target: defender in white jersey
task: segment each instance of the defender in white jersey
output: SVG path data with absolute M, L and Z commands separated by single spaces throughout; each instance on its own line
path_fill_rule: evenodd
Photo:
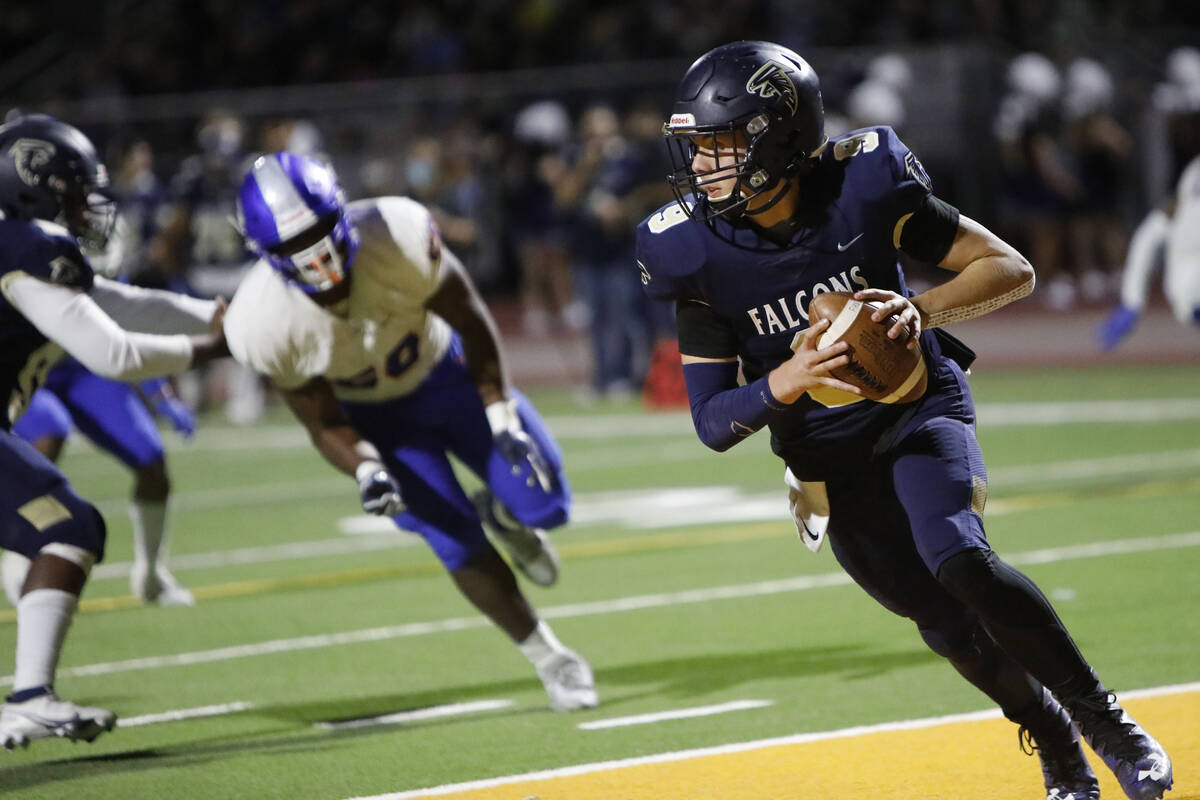
M 262 256 L 237 290 L 224 323 L 231 351 L 239 361 L 270 377 L 321 453 L 333 466 L 356 477 L 365 511 L 392 517 L 398 526 L 418 533 L 429 543 L 465 597 L 509 635 L 535 667 L 556 711 L 593 707 L 598 703 L 592 673 L 585 659 L 561 644 L 522 594 L 512 572 L 483 531 L 485 525 L 528 579 L 546 587 L 557 580 L 558 560 L 544 531 L 567 522 L 570 495 L 558 448 L 532 405 L 507 381 L 493 320 L 458 259 L 444 248 L 428 210 L 409 198 L 385 197 L 346 204 L 330 167 L 284 151 L 257 159 L 245 177 L 239 193 L 239 222 L 250 246 Z M 456 479 L 447 454 L 452 454 L 484 480 L 487 487 L 470 499 Z
M 1163 266 L 1163 289 L 1174 316 L 1185 325 L 1200 326 L 1200 156 L 1196 156 L 1185 168 L 1178 182 L 1176 193 L 1160 207 L 1150 212 L 1137 227 L 1131 239 L 1122 277 L 1121 300 L 1096 332 L 1102 350 L 1111 350 L 1132 332 L 1146 303 L 1149 285 L 1159 265 Z

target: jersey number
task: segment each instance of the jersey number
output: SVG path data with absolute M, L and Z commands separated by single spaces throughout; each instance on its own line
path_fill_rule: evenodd
M 842 140 L 836 143 L 834 147 L 834 156 L 836 161 L 842 161 L 861 153 L 868 153 L 876 149 L 879 145 L 879 134 L 875 131 L 867 131 Z
M 664 209 L 659 213 L 650 217 L 647 224 L 651 233 L 657 234 L 662 232 L 689 219 L 688 214 L 676 203 Z
M 9 401 L 8 413 L 10 422 L 14 422 L 25 410 L 33 394 L 44 382 L 49 369 L 65 355 L 65 351 L 56 343 L 47 341 L 29 355 L 24 366 L 16 377 L 16 384 Z
M 397 378 L 418 360 L 420 337 L 415 333 L 409 332 L 388 355 L 385 361 L 386 375 L 390 378 Z M 373 388 L 378 382 L 377 372 L 373 366 L 351 377 L 334 381 L 336 385 L 344 388 L 361 389 Z

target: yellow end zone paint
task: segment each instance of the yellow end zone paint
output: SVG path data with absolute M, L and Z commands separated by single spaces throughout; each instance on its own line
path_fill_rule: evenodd
M 794 744 L 773 745 L 747 751 L 698 756 L 675 761 L 628 766 L 459 791 L 447 788 L 380 796 L 395 798 L 437 797 L 458 800 L 772 800 L 797 800 L 862 797 L 874 800 L 1039 800 L 1045 796 L 1038 759 L 1020 752 L 1015 725 L 1001 718 L 939 724 L 910 730 L 888 730 Z M 1200 724 L 1200 690 L 1183 693 L 1122 701 L 1131 714 L 1164 745 L 1174 762 L 1175 786 L 1165 800 L 1200 800 Z M 1114 799 L 1125 797 L 1111 773 L 1088 751 L 1101 783 L 1102 797 Z

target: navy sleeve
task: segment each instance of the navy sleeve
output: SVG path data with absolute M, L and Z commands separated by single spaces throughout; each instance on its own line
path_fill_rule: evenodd
M 893 187 L 886 202 L 895 221 L 905 214 L 916 212 L 932 192 L 932 183 L 922 164 L 914 153 L 904 144 L 890 127 L 883 127 L 878 129 L 889 157 L 889 161 L 893 182 Z

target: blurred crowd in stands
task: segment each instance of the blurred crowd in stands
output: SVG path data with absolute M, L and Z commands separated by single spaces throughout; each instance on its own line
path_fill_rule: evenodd
M 0 46 L 15 56 L 0 67 L 0 86 L 21 110 L 61 113 L 101 142 L 123 204 L 119 237 L 100 263 L 138 283 L 229 297 L 250 260 L 231 221 L 237 182 L 254 154 L 285 148 L 331 160 L 352 197 L 406 193 L 433 208 L 445 240 L 461 256 L 488 297 L 516 300 L 513 331 L 539 337 L 590 337 L 591 393 L 617 397 L 640 391 L 656 340 L 672 333 L 672 311 L 649 305 L 638 285 L 632 250 L 635 223 L 670 199 L 660 130 L 679 68 L 637 76 L 605 91 L 537 92 L 567 65 L 684 59 L 734 38 L 772 38 L 809 55 L 823 78 L 830 136 L 864 125 L 891 124 L 924 160 L 942 197 L 962 204 L 1023 249 L 1040 272 L 1039 300 L 1058 308 L 1113 300 L 1129 229 L 1172 185 L 1189 154 L 1200 153 L 1200 51 L 1153 38 L 1170 27 L 1176 41 L 1200 28 L 1200 13 L 1169 2 L 1055 3 L 991 0 L 816 4 L 755 0 L 663 4 L 485 0 L 393 3 L 371 0 L 355 3 L 206 0 L 198 3 L 115 0 L 61 18 L 59 32 L 42 31 L 43 15 L 19 8 L 0 17 Z M 436 99 L 397 107 L 313 110 L 309 113 L 256 113 L 244 92 L 253 87 L 355 86 L 428 75 L 461 76 L 467 102 L 448 95 L 449 82 L 424 87 Z M 249 422 L 262 412 L 263 396 L 256 379 L 231 367 L 223 382 L 239 400 L 228 406 L 230 419 Z M 526 69 L 520 88 L 472 87 L 471 75 Z M 136 113 L 121 113 L 133 99 L 154 97 Z M 1094 45 L 1123 38 L 1124 48 L 1105 52 Z M 1128 40 L 1132 25 L 1151 38 Z

